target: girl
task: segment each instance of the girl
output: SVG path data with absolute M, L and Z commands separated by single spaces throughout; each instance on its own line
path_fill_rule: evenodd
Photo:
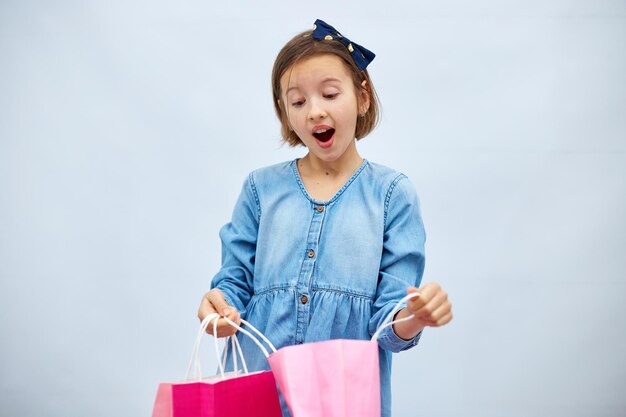
M 445 292 L 434 282 L 418 288 L 424 269 L 424 231 L 416 193 L 406 176 L 389 168 L 364 160 L 357 151 L 356 142 L 372 131 L 378 120 L 377 96 L 366 68 L 375 55 L 347 38 L 322 21 L 316 20 L 313 30 L 298 35 L 286 44 L 276 58 L 272 76 L 274 106 L 282 127 L 283 139 L 292 146 L 306 146 L 308 153 L 302 158 L 253 171 L 245 181 L 230 222 L 221 229 L 222 267 L 212 281 L 212 289 L 203 297 L 198 314 L 200 320 L 214 311 L 236 322 L 243 317 L 265 334 L 276 347 L 338 338 L 369 339 L 397 302 L 407 293 L 420 293 L 397 314 L 396 319 L 414 314 L 414 318 L 385 330 L 379 339 L 382 416 L 390 416 L 390 387 L 391 353 L 415 347 L 424 328 L 444 325 L 452 319 L 451 305 Z M 249 339 L 243 337 L 240 342 L 250 369 L 268 369 L 267 361 Z M 234 334 L 234 329 L 221 319 L 216 336 L 222 337 Z M 290 415 L 283 404 L 284 416 Z

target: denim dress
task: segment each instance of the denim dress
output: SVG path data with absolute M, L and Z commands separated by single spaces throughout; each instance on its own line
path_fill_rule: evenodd
M 406 176 L 386 167 L 366 160 L 334 196 L 328 201 L 317 201 L 307 193 L 294 160 L 253 171 L 246 179 L 232 215 L 232 220 L 221 229 L 222 253 L 222 267 L 212 281 L 212 287 L 221 289 L 228 303 L 241 312 L 243 317 L 265 334 L 278 349 L 284 346 L 339 338 L 368 340 L 410 286 L 419 286 L 423 274 L 425 233 L 416 192 Z M 390 326 L 379 336 L 379 347 L 382 417 L 391 416 L 391 353 L 408 349 L 416 345 L 420 335 L 410 340 L 400 339 Z M 238 336 L 249 370 L 269 369 L 267 361 L 256 345 L 244 336 Z M 290 415 L 283 401 L 283 416 Z

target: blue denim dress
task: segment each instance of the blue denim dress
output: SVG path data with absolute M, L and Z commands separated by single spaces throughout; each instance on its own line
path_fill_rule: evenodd
M 212 281 L 212 287 L 221 289 L 229 303 L 242 313 L 243 317 L 265 334 L 276 347 L 341 338 L 368 340 L 393 307 L 405 295 L 408 286 L 419 286 L 423 274 L 425 234 L 416 191 L 405 175 L 366 160 L 336 194 L 329 201 L 318 201 L 309 196 L 300 177 L 295 160 L 256 170 L 247 177 L 233 213 L 232 220 L 221 229 L 222 253 L 222 267 Z M 398 337 L 390 326 L 379 339 L 382 417 L 391 416 L 391 353 L 408 349 L 416 345 L 420 335 L 408 341 Z M 269 369 L 267 362 L 256 345 L 244 336 L 239 338 L 249 370 Z M 283 414 L 290 415 L 283 402 Z

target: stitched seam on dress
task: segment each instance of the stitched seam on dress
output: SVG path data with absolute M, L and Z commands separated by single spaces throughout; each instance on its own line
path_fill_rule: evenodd
M 312 287 L 311 286 L 312 291 L 328 292 L 338 293 L 339 294 L 346 295 L 371 301 L 375 298 L 374 297 L 363 294 L 357 293 L 350 291 L 341 290 L 322 287 L 316 286 Z
M 296 292 L 296 287 L 288 285 L 286 286 L 278 286 L 266 287 L 262 289 L 257 291 L 255 289 L 253 297 L 254 296 L 258 296 L 273 292 L 290 290 L 294 292 Z
M 369 163 L 367 160 L 364 160 L 362 164 L 359 168 L 349 179 L 342 187 L 327 203 L 327 204 L 331 204 L 332 203 L 339 198 L 340 195 L 349 187 L 365 168 Z
M 302 181 L 301 177 L 297 168 L 297 159 L 292 161 L 292 168 L 294 175 L 302 193 L 311 203 L 321 205 L 330 205 L 335 202 L 352 183 L 359 175 L 365 168 L 370 162 L 365 159 L 359 168 L 348 180 L 335 194 L 330 200 L 325 201 L 317 200 L 310 196 L 307 191 Z
M 399 181 L 405 178 L 408 178 L 403 174 L 399 174 L 392 182 L 390 186 L 385 199 L 384 210 L 384 230 L 386 230 L 387 224 L 387 218 L 389 205 L 392 193 Z
M 301 179 L 300 175 L 297 168 L 297 160 L 293 160 L 292 163 L 292 170 L 297 183 L 302 193 L 307 200 L 311 201 L 312 199 L 308 194 Z
M 261 214 L 261 208 L 257 190 L 252 171 L 249 175 L 250 184 L 255 200 L 257 208 L 257 222 L 260 222 Z

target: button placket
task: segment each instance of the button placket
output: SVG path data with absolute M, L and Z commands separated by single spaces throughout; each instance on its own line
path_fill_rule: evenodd
M 316 204 L 312 205 L 312 212 L 311 221 L 307 235 L 306 245 L 306 251 L 304 255 L 297 285 L 297 314 L 296 343 L 300 343 L 304 341 L 310 310 L 310 285 L 314 270 L 315 263 L 319 254 L 318 251 L 318 244 L 322 228 L 322 224 L 326 213 L 326 209 L 325 205 Z

